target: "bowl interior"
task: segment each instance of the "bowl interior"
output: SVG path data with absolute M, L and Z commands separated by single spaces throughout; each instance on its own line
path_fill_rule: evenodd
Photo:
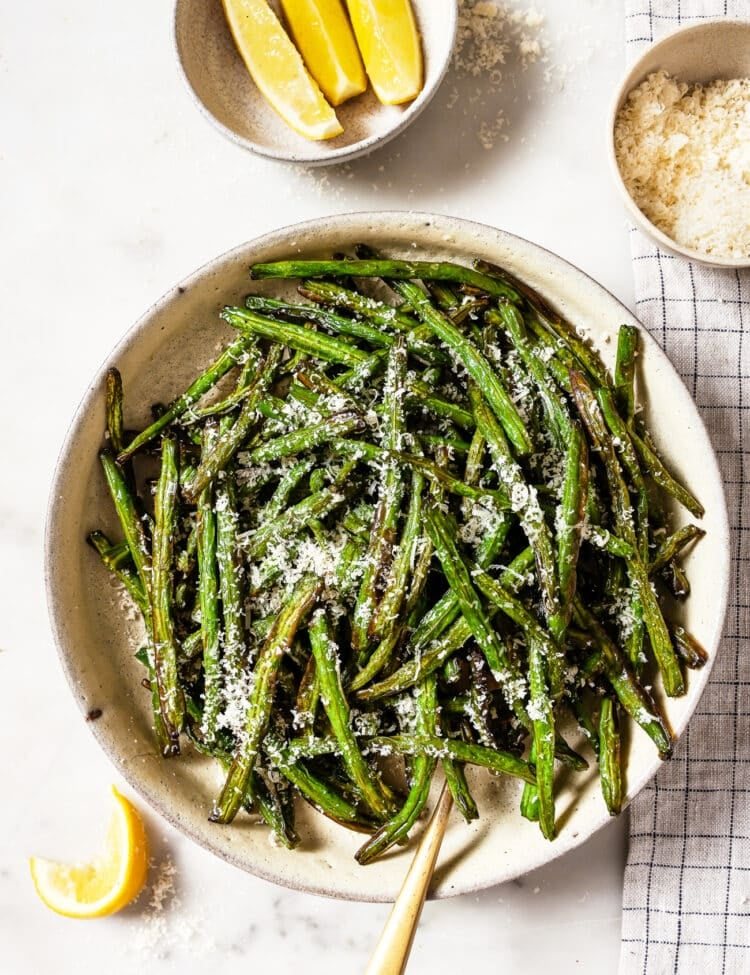
M 175 8 L 175 37 L 177 56 L 187 83 L 202 111 L 228 137 L 244 147 L 267 156 L 311 165 L 338 162 L 368 152 L 377 145 L 393 137 L 420 113 L 433 96 L 448 66 L 454 42 L 456 26 L 456 0 L 411 0 L 421 36 L 424 62 L 424 88 L 413 102 L 400 106 L 385 106 L 378 101 L 371 87 L 362 95 L 348 101 L 335 110 L 345 131 L 334 139 L 321 142 L 307 140 L 287 126 L 264 99 L 248 72 L 233 40 L 220 0 L 177 0 Z
M 670 34 L 650 47 L 632 66 L 617 92 L 609 119 L 608 146 L 611 167 L 619 188 L 632 219 L 666 250 L 712 266 L 741 267 L 750 266 L 750 258 L 741 261 L 708 255 L 694 249 L 680 245 L 649 221 L 633 201 L 621 177 L 615 154 L 613 136 L 616 117 L 630 92 L 654 72 L 663 70 L 682 81 L 703 84 L 716 80 L 727 80 L 750 77 L 750 21 L 721 20 L 690 25 Z
M 127 427 L 147 422 L 151 403 L 166 402 L 182 390 L 229 336 L 230 330 L 216 316 L 226 302 L 237 302 L 251 290 L 273 290 L 273 282 L 249 282 L 248 264 L 295 255 L 320 256 L 364 242 L 397 256 L 495 261 L 524 279 L 593 340 L 611 362 L 618 325 L 636 321 L 617 300 L 580 271 L 535 245 L 500 231 L 445 217 L 389 213 L 336 216 L 286 229 L 240 247 L 201 269 L 159 301 L 123 339 L 90 387 L 76 415 L 63 448 L 51 495 L 47 533 L 47 582 L 51 620 L 65 670 L 82 711 L 101 707 L 102 717 L 89 726 L 124 776 L 163 816 L 208 849 L 251 872 L 283 884 L 329 895 L 364 900 L 391 900 L 397 893 L 412 849 L 401 850 L 363 869 L 352 858 L 362 839 L 304 807 L 300 809 L 301 848 L 292 853 L 270 845 L 267 830 L 243 815 L 229 828 L 210 824 L 206 818 L 221 779 L 214 764 L 186 751 L 179 760 L 160 760 L 153 744 L 148 696 L 141 686 L 142 668 L 133 658 L 142 633 L 85 537 L 95 527 L 121 537 L 96 459 L 104 425 L 104 377 L 107 366 L 116 365 L 123 375 Z M 609 819 L 593 767 L 589 774 L 559 777 L 559 838 L 551 844 L 517 812 L 520 789 L 516 782 L 479 773 L 472 778 L 482 818 L 468 826 L 454 813 L 447 831 L 435 895 L 450 896 L 515 878 L 581 843 Z M 684 607 L 684 623 L 712 655 L 718 645 L 727 593 L 728 536 L 722 483 L 708 437 L 690 395 L 658 346 L 644 333 L 640 361 L 648 413 L 657 442 L 678 475 L 683 476 L 704 504 L 706 537 L 686 565 L 694 591 Z M 632 798 L 660 765 L 650 741 L 637 728 L 628 736 L 627 797 Z M 676 735 L 683 729 L 707 680 L 709 667 L 689 674 L 687 695 L 668 702 L 667 712 Z
M 750 76 L 750 21 L 721 20 L 690 25 L 671 34 L 655 44 L 634 64 L 623 86 L 624 90 L 621 94 L 619 108 L 630 90 L 641 82 L 652 72 L 662 69 L 684 81 L 692 83 L 705 83 L 718 79 L 728 80 Z

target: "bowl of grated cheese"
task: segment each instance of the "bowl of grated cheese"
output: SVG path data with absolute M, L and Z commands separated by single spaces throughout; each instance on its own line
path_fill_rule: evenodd
M 698 262 L 718 267 L 741 268 L 750 266 L 750 22 L 724 19 L 693 24 L 673 32 L 649 48 L 631 68 L 614 98 L 608 128 L 609 157 L 614 176 L 632 221 L 665 250 Z

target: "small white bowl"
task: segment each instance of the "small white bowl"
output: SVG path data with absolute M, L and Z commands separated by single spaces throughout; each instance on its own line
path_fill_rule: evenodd
M 340 163 L 368 153 L 392 139 L 423 111 L 434 95 L 447 70 L 453 50 L 457 26 L 457 0 L 411 0 L 421 38 L 424 63 L 424 85 L 418 97 L 404 106 L 385 106 L 378 101 L 371 87 L 363 94 L 344 103 L 335 110 L 345 131 L 339 137 L 322 142 L 308 140 L 290 129 L 268 104 L 250 76 L 233 40 L 220 0 L 175 0 L 174 35 L 177 59 L 189 90 L 201 112 L 231 141 L 261 155 L 311 166 Z
M 721 19 L 692 24 L 674 31 L 653 45 L 632 66 L 617 90 L 608 119 L 607 140 L 609 161 L 616 184 L 632 221 L 666 251 L 706 265 L 733 268 L 750 267 L 750 258 L 733 259 L 711 255 L 679 244 L 648 220 L 632 198 L 624 182 L 617 163 L 614 141 L 614 131 L 616 118 L 629 93 L 654 72 L 663 70 L 681 81 L 704 84 L 717 79 L 727 80 L 750 77 L 750 21 Z

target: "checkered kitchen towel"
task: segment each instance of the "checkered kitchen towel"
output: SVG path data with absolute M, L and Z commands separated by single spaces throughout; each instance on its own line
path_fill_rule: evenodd
M 750 973 L 750 645 L 750 292 L 750 273 L 708 269 L 661 252 L 635 229 L 631 232 L 638 316 L 666 351 L 693 394 L 711 436 L 725 479 L 731 529 L 732 583 L 723 640 L 709 684 L 675 754 L 633 804 L 630 811 L 630 849 L 625 873 L 620 975 L 679 973 L 702 975 Z M 750 0 L 625 0 L 628 49 L 632 56 L 681 23 L 716 17 L 750 18 Z

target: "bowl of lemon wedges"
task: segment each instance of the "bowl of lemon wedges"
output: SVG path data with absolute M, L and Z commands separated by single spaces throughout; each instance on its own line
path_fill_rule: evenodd
M 175 43 L 178 60 L 188 88 L 200 110 L 228 138 L 247 149 L 272 158 L 311 165 L 339 163 L 367 153 L 400 133 L 430 102 L 448 67 L 455 39 L 457 16 L 455 0 L 226 0 L 207 4 L 205 0 L 177 0 L 175 10 Z

